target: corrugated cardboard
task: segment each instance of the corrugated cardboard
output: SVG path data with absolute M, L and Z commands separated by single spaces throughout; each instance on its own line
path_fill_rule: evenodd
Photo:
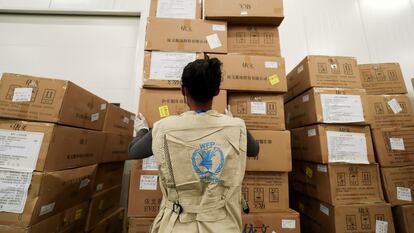
M 414 165 L 414 128 L 380 128 L 376 129 L 373 129 L 372 132 L 375 149 L 378 163 L 383 167 L 396 166 L 401 166 Z
M 3 117 L 56 123 L 97 130 L 102 130 L 107 102 L 69 81 L 14 74 L 4 73 L 0 83 L 0 115 Z M 30 101 L 23 101 L 21 102 L 13 101 L 13 96 L 17 97 L 16 88 L 31 88 L 32 93 L 29 92 L 27 98 L 31 97 Z
M 228 0 L 224 1 L 220 0 L 204 0 L 204 17 L 207 19 L 224 20 L 230 23 L 235 24 L 244 24 L 251 25 L 255 24 L 262 25 L 274 25 L 279 26 L 283 20 L 284 16 L 283 11 L 283 0 L 266 1 L 268 0 Z
M 103 163 L 98 165 L 96 176 L 94 184 L 94 192 L 96 193 L 113 187 L 122 184 L 123 173 L 124 169 L 124 162 L 115 162 L 111 163 Z
M 293 163 L 292 176 L 292 185 L 293 189 L 322 201 L 335 205 L 376 202 L 383 202 L 384 199 L 381 186 L 381 182 L 379 174 L 379 169 L 377 164 L 364 165 L 358 164 L 331 164 L 327 165 L 312 163 L 301 161 L 296 161 Z
M 414 205 L 406 205 L 402 206 L 398 206 L 393 208 L 394 222 L 395 222 L 396 232 L 401 233 L 410 233 L 414 232 Z
M 356 163 L 362 163 L 364 162 L 375 163 L 375 158 L 371 134 L 369 126 L 355 126 L 337 125 L 319 124 L 317 125 L 293 129 L 291 130 L 292 140 L 292 155 L 294 159 L 323 163 L 341 162 Z
M 134 126 L 135 114 L 134 114 L 123 109 L 112 104 L 108 104 L 107 111 L 105 117 L 103 129 L 104 132 L 115 133 L 116 133 L 129 136 L 133 136 Z
M 381 64 L 364 64 L 358 66 L 360 71 L 363 88 L 366 90 L 367 94 L 373 95 L 396 94 L 406 94 L 407 92 L 404 79 L 399 63 L 383 63 Z
M 285 104 L 286 127 L 289 129 L 320 123 L 324 123 L 365 124 L 368 117 L 368 109 L 365 91 L 362 89 L 345 89 L 323 88 L 313 88 Z
M 242 214 L 242 225 L 243 227 L 242 232 L 248 233 L 255 232 L 263 232 L 268 233 L 266 232 L 289 233 L 300 233 L 300 224 L 299 213 L 296 212 L 290 209 L 284 211 L 271 213 L 260 213 Z
M 381 168 L 382 177 L 384 193 L 387 201 L 393 206 L 400 205 L 410 204 L 414 204 L 414 166 L 406 166 L 404 167 L 397 167 Z
M 223 53 L 227 53 L 227 23 L 223 21 L 194 20 L 186 19 L 173 19 L 149 18 L 147 24 L 145 50 L 173 51 L 192 52 L 202 52 Z
M 306 56 L 287 76 L 288 92 L 285 96 L 285 103 L 312 87 L 346 88 L 362 88 L 361 81 L 356 59 L 352 57 L 326 56 Z
M 128 233 L 146 233 L 150 232 L 151 227 L 154 220 L 154 218 L 130 218 L 128 219 L 129 223 L 128 228 Z
M 145 117 L 148 122 L 150 129 L 155 122 L 161 119 L 170 115 L 178 115 L 185 112 L 189 110 L 188 106 L 185 104 L 185 100 L 180 90 L 154 89 L 141 89 L 140 99 L 139 110 Z M 226 91 L 221 90 L 219 95 L 213 98 L 213 104 L 212 108 L 222 114 L 227 106 L 227 98 Z
M 246 172 L 243 182 L 242 189 L 242 193 L 244 198 L 247 202 L 249 206 L 251 213 L 264 213 L 277 211 L 281 210 L 285 210 L 289 208 L 288 179 L 288 172 Z
M 274 26 L 251 26 L 233 25 L 229 25 L 228 30 L 228 53 L 235 53 L 255 55 L 281 56 L 280 41 L 278 28 Z
M 228 104 L 230 105 L 230 109 L 234 117 L 238 117 L 244 120 L 246 124 L 247 129 L 252 130 L 252 129 L 269 130 L 285 130 L 285 121 L 283 100 L 283 96 L 275 94 L 241 93 L 228 93 Z
M 216 55 L 210 54 L 209 57 L 216 57 L 223 63 L 222 72 L 223 81 L 221 85 L 221 89 L 240 91 L 246 91 L 277 92 L 282 93 L 287 91 L 287 87 L 285 75 L 285 63 L 283 58 L 279 57 L 245 55 L 232 54 L 224 55 Z
M 405 127 L 414 125 L 414 118 L 413 111 L 411 106 L 410 99 L 407 95 L 367 95 L 367 100 L 368 104 L 367 108 L 368 116 L 368 122 L 372 128 L 399 127 Z
M 255 157 L 247 157 L 246 170 L 249 171 L 281 171 L 279 172 L 287 171 L 285 172 L 291 171 L 292 167 L 291 158 L 291 154 L 290 131 L 276 131 L 252 130 L 248 132 L 250 132 L 253 137 L 260 146 L 259 154 Z
M 116 134 L 112 133 L 108 133 L 104 134 L 106 135 L 105 143 L 103 146 L 102 162 L 104 163 L 111 162 L 124 161 L 128 159 L 128 149 L 129 145 L 133 139 L 133 137 L 132 136 Z
M 201 19 L 202 10 L 201 7 L 201 1 L 197 0 L 175 1 L 151 0 L 150 6 L 149 17 L 166 18 L 180 18 L 197 19 Z M 162 11 L 158 12 L 158 8 L 162 9 Z M 191 8 L 192 5 L 195 8 Z
M 122 190 L 121 184 L 111 188 L 100 192 L 93 195 L 90 204 L 89 209 L 85 231 L 91 231 L 99 222 L 103 220 L 109 216 L 115 211 L 120 208 L 121 188 Z
M 115 211 L 107 217 L 105 218 L 96 225 L 93 230 L 88 233 L 122 233 L 123 231 L 123 226 L 124 212 L 125 212 L 123 208 L 121 208 Z
M 33 225 L 54 215 L 89 199 L 92 193 L 92 185 L 95 177 L 97 166 L 93 165 L 91 166 L 61 171 L 47 172 L 34 172 L 32 178 L 32 179 L 23 213 L 21 214 L 0 212 L 0 225 L 28 226 Z M 41 215 L 42 208 L 44 213 Z

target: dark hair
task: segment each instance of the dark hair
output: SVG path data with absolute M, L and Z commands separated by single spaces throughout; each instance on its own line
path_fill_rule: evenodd
M 186 65 L 183 71 L 182 77 L 181 79 L 183 88 L 184 86 L 188 93 L 195 101 L 203 103 L 210 101 L 214 96 L 216 96 L 220 87 L 222 73 L 221 68 L 222 63 L 219 59 L 215 58 L 210 59 L 207 55 L 204 59 L 198 59 Z

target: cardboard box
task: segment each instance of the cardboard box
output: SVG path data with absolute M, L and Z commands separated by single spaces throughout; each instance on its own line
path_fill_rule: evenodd
M 250 213 L 264 213 L 277 211 L 281 210 L 285 210 L 289 208 L 288 179 L 288 172 L 246 172 L 245 175 L 242 186 L 242 194 L 248 205 L 250 209 Z
M 399 166 L 403 166 L 414 165 L 414 128 L 379 128 L 372 130 L 373 139 L 377 158 L 377 160 L 382 167 Z
M 175 19 L 149 18 L 147 24 L 145 50 L 170 51 L 193 52 L 227 53 L 227 23 L 222 21 L 197 20 L 183 19 Z
M 281 57 L 280 41 L 278 28 L 274 26 L 251 26 L 233 25 L 229 25 L 228 30 L 228 36 L 227 40 L 228 46 L 228 53 L 236 53 L 254 55 L 263 55 Z
M 404 79 L 399 63 L 383 63 L 381 64 L 366 64 L 358 65 L 360 71 L 363 88 L 366 90 L 367 94 L 372 95 L 397 94 L 406 94 L 407 92 Z
M 352 57 L 326 56 L 306 56 L 287 76 L 288 93 L 285 96 L 285 102 L 286 102 L 301 94 L 305 91 L 313 87 L 344 88 L 352 88 L 361 89 L 362 87 L 359 71 L 356 59 Z
M 414 118 L 413 111 L 411 105 L 410 98 L 406 95 L 367 95 L 367 99 L 368 105 L 367 109 L 368 115 L 368 122 L 372 128 L 400 127 L 406 127 L 414 125 Z
M 296 161 L 293 163 L 292 176 L 292 185 L 293 189 L 304 194 L 308 195 L 321 201 L 329 203 L 333 205 L 340 205 L 361 203 L 380 202 L 384 201 L 379 173 L 379 168 L 377 164 L 361 165 L 363 164 L 328 164 L 328 165 L 312 163 L 301 161 Z
M 148 122 L 150 128 L 152 128 L 153 124 L 157 121 L 165 117 L 172 115 L 178 115 L 187 111 L 189 111 L 189 109 L 180 90 L 154 89 L 141 89 L 139 108 L 139 112 L 143 114 Z M 222 114 L 227 106 L 227 98 L 226 91 L 222 90 L 218 96 L 214 97 L 213 102 L 212 108 Z
M 228 104 L 230 105 L 230 109 L 234 117 L 238 117 L 244 120 L 246 125 L 247 129 L 252 130 L 256 129 L 265 130 L 285 130 L 285 121 L 283 100 L 283 96 L 275 94 L 241 93 L 228 93 Z
M 103 129 L 104 132 L 115 133 L 129 136 L 133 137 L 134 127 L 135 114 L 132 113 L 112 104 L 109 104 L 107 110 L 105 117 Z
M 132 142 L 133 138 L 132 136 L 116 134 L 112 133 L 107 133 L 105 134 L 106 136 L 105 143 L 103 146 L 102 163 L 113 162 L 124 161 L 128 159 L 128 152 L 129 144 Z
M 291 154 L 290 131 L 276 131 L 252 130 L 248 132 L 250 132 L 253 137 L 260 146 L 259 154 L 255 157 L 247 157 L 246 171 L 278 171 L 282 172 L 285 171 L 287 172 L 292 170 Z
M 287 87 L 285 75 L 285 63 L 283 58 L 279 57 L 245 55 L 232 54 L 224 55 L 216 55 L 210 54 L 209 57 L 216 57 L 223 63 L 222 70 L 222 74 L 223 80 L 221 86 L 222 89 L 230 90 L 245 91 L 277 92 L 282 93 L 287 91 Z
M 113 187 L 122 184 L 123 173 L 124 171 L 124 162 L 116 162 L 112 163 L 103 163 L 98 165 L 96 176 L 94 184 L 94 192 L 96 193 Z
M 69 81 L 45 78 L 41 78 L 32 76 L 6 73 L 4 73 L 0 83 L 0 115 L 5 118 L 13 118 L 37 121 L 50 122 L 97 130 L 102 130 L 107 102 L 95 95 Z
M 306 232 L 313 233 L 367 233 L 380 232 L 395 233 L 393 219 L 390 205 L 385 203 L 369 203 L 346 205 L 336 205 L 334 206 L 303 195 L 295 195 L 291 197 L 297 199 L 294 203 L 294 208 L 300 212 L 301 218 L 301 228 L 306 230 Z
M 119 233 L 123 232 L 124 212 L 125 212 L 123 208 L 121 208 L 115 211 L 107 217 L 105 218 L 96 225 L 93 230 L 88 233 Z
M 414 166 L 406 166 L 404 167 L 397 167 L 381 168 L 381 172 L 382 176 L 383 186 L 386 199 L 391 205 L 395 206 L 397 205 L 414 204 L 414 198 L 413 200 L 414 192 Z
M 201 19 L 201 1 L 197 0 L 176 1 L 164 0 L 151 0 L 150 6 L 149 17 L 160 18 L 172 18 L 193 19 Z
M 402 206 L 398 206 L 393 208 L 394 222 L 395 222 L 396 232 L 401 233 L 410 233 L 414 232 L 414 205 L 406 205 Z
M 150 232 L 154 218 L 130 218 L 128 219 L 129 223 L 128 228 L 128 233 L 146 233 Z
M 16 205 L 23 204 L 24 208 L 22 213 L 0 212 L 0 225 L 11 225 L 25 227 L 33 225 L 80 203 L 89 200 L 92 193 L 92 185 L 95 177 L 97 165 L 90 166 L 67 170 L 50 172 L 33 172 L 31 183 L 25 176 L 24 172 L 20 171 L 12 171 L 0 170 L 2 174 L 0 176 L 10 182 L 19 182 L 24 185 L 26 180 L 30 185 L 26 201 L 24 204 L 22 195 L 18 195 L 11 197 L 7 200 L 3 198 L 2 201 L 10 201 L 7 203 L 16 203 Z M 18 192 L 16 189 L 16 193 L 21 193 L 25 191 Z
M 99 222 L 103 220 L 109 216 L 115 211 L 120 208 L 121 188 L 122 190 L 121 184 L 111 188 L 100 192 L 93 195 L 90 204 L 89 209 L 85 231 L 91 231 Z
M 295 160 L 302 160 L 320 163 L 335 163 L 339 162 L 350 163 L 357 163 L 362 164 L 375 163 L 375 157 L 371 135 L 369 126 L 353 126 L 339 125 L 319 124 L 311 126 L 293 129 L 291 130 L 292 140 L 292 155 Z
M 283 211 L 279 212 L 267 213 L 260 213 L 242 214 L 242 224 L 243 228 L 242 232 L 265 232 L 296 233 L 300 233 L 300 224 L 299 213 L 290 209 Z
M 362 89 L 345 89 L 323 88 L 313 88 L 285 104 L 286 126 L 289 129 L 320 123 L 353 124 L 366 124 L 368 116 L 368 109 L 365 91 Z

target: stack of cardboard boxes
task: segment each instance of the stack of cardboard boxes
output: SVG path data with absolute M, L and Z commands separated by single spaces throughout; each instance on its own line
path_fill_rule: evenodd
M 391 206 L 384 202 L 381 183 L 379 167 L 376 163 L 370 129 L 368 125 L 371 108 L 365 91 L 362 87 L 357 61 L 350 57 L 308 56 L 287 75 L 288 92 L 285 98 L 286 123 L 292 134 L 292 155 L 294 160 L 292 175 L 292 206 L 301 213 L 302 228 L 310 232 L 342 233 L 356 232 L 360 233 L 379 232 L 393 233 L 394 229 Z

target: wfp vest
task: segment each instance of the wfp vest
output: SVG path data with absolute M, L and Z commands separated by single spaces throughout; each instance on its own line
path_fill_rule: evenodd
M 153 224 L 151 233 L 166 233 L 177 232 L 182 233 L 213 232 L 240 233 L 242 229 L 241 212 L 241 186 L 244 175 L 246 163 L 246 146 L 247 142 L 245 125 L 243 120 L 227 116 L 211 110 L 207 112 L 198 114 L 193 111 L 189 111 L 177 116 L 172 116 L 159 121 L 155 124 L 152 132 L 153 140 L 152 149 L 160 170 L 160 184 L 163 195 L 163 200 L 160 206 L 160 210 Z

